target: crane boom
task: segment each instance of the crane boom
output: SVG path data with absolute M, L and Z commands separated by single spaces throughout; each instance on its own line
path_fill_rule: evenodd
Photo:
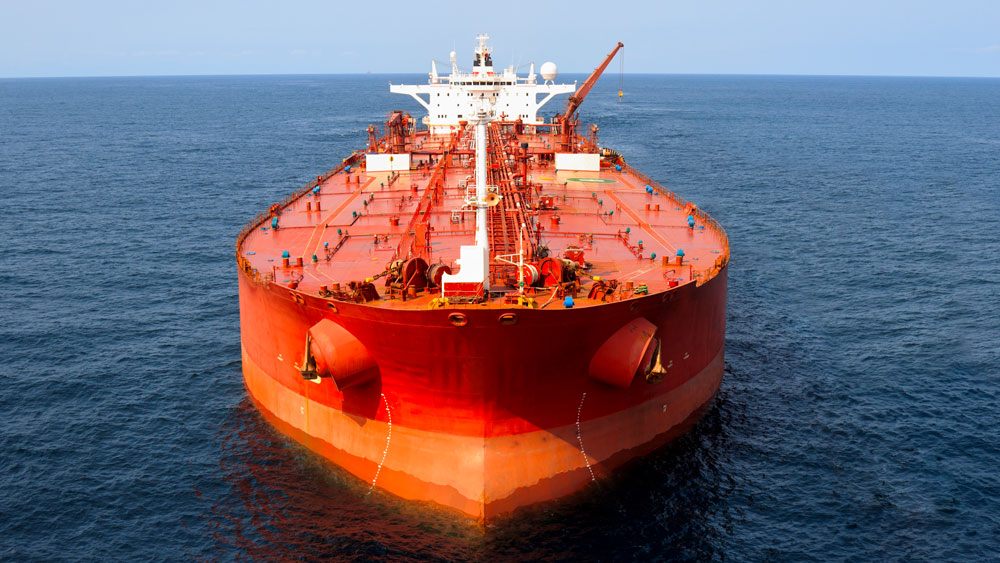
M 619 41 L 616 46 L 607 56 L 604 60 L 591 74 L 575 93 L 568 98 L 566 108 L 562 116 L 564 120 L 568 120 L 582 103 L 591 89 L 603 73 L 603 72 L 619 50 L 625 46 Z

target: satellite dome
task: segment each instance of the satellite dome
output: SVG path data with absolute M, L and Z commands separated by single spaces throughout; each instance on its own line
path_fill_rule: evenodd
M 553 80 L 557 75 L 557 67 L 555 63 L 551 62 L 546 62 L 541 66 L 540 71 L 541 76 L 545 80 Z
M 451 51 L 450 54 L 450 60 L 454 61 L 456 58 L 456 53 L 455 51 Z

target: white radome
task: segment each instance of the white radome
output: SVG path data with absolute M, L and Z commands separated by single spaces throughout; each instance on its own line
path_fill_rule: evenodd
M 555 63 L 551 62 L 546 62 L 541 66 L 540 71 L 541 76 L 545 80 L 553 80 L 557 75 L 557 67 Z

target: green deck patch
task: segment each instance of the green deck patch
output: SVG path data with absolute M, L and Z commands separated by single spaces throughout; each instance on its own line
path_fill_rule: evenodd
M 568 181 L 571 181 L 587 183 L 615 183 L 615 180 L 606 179 L 600 178 L 568 178 Z

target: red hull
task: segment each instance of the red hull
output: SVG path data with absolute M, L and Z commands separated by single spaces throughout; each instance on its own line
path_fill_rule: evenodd
M 518 507 L 565 496 L 634 457 L 662 445 L 686 429 L 716 394 L 723 372 L 727 267 L 709 281 L 621 302 L 578 309 L 463 309 L 469 323 L 458 328 L 448 321 L 449 310 L 394 310 L 353 303 L 337 303 L 335 313 L 326 299 L 299 294 L 275 283 L 262 283 L 240 271 L 240 301 L 244 375 L 248 391 L 262 411 L 286 433 L 363 480 L 403 498 L 432 501 L 482 520 L 513 511 Z M 307 330 L 326 317 L 348 330 L 368 349 L 378 365 L 378 377 L 371 383 L 339 391 L 333 379 L 304 380 L 298 369 Z M 613 387 L 588 376 L 588 366 L 596 350 L 621 327 L 641 316 L 657 326 L 666 375 L 656 386 L 637 376 L 628 388 Z M 518 315 L 515 326 L 500 324 L 499 315 L 512 312 Z

